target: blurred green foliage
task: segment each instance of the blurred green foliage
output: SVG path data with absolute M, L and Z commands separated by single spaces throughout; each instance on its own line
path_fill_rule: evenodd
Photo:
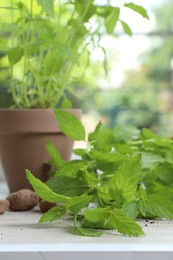
M 173 9 L 173 2 L 170 0 L 165 0 L 162 5 L 155 7 L 154 11 L 156 23 L 154 30 L 157 34 L 150 39 L 152 43 L 150 48 L 141 55 L 141 66 L 137 70 L 126 72 L 126 81 L 118 88 L 98 91 L 94 100 L 99 108 L 99 112 L 103 117 L 108 126 L 112 127 L 115 125 L 133 125 L 139 128 L 148 127 L 157 132 L 162 133 L 171 134 L 173 130 L 173 67 L 171 70 L 171 59 L 173 62 L 173 21 L 172 17 Z

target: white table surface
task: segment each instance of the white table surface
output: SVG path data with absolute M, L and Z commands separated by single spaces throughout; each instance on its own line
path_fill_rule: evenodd
M 74 260 L 78 259 L 85 260 L 110 260 L 114 259 L 123 260 L 151 260 L 155 259 L 160 260 L 173 260 L 173 222 L 169 221 L 139 221 L 139 223 L 143 228 L 146 236 L 138 237 L 125 237 L 117 234 L 111 231 L 106 231 L 103 236 L 98 238 L 84 237 L 78 235 L 74 235 L 73 230 L 73 224 L 68 220 L 63 219 L 51 224 L 47 223 L 42 224 L 38 224 L 38 221 L 41 215 L 37 208 L 31 211 L 19 212 L 6 211 L 6 213 L 0 216 L 0 260 L 7 260 L 11 259 L 20 260 L 42 260 L 53 260 L 57 259 L 64 260 L 69 259 Z M 5 183 L 0 183 L 0 198 L 5 198 L 8 191 Z

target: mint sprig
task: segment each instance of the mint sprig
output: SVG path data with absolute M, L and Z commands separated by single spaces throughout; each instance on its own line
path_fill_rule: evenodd
M 55 169 L 53 177 L 45 184 L 36 178 L 27 170 L 27 177 L 36 192 L 42 199 L 52 202 L 61 202 L 60 206 L 55 207 L 46 213 L 41 217 L 40 222 L 50 222 L 55 221 L 60 218 L 69 213 L 74 219 L 74 228 L 78 234 L 88 236 L 100 236 L 103 229 L 113 229 L 117 232 L 126 236 L 137 236 L 144 235 L 144 231 L 136 221 L 139 218 L 146 218 L 173 219 L 173 142 L 171 139 L 159 136 L 148 129 L 143 129 L 141 132 L 131 128 L 122 129 L 119 127 L 112 129 L 108 129 L 99 122 L 94 131 L 88 135 L 87 148 L 79 148 L 74 151 L 80 158 L 67 162 L 63 161 L 55 150 L 55 148 L 49 141 L 47 148 L 49 153 L 52 158 L 51 162 Z M 58 114 L 57 109 L 57 118 L 61 122 L 60 126 L 65 134 L 71 138 L 84 140 L 85 131 L 78 119 L 67 116 L 67 112 Z

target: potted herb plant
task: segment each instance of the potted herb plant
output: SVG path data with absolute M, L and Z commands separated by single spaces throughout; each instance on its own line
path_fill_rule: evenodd
M 69 161 L 73 144 L 72 140 L 65 137 L 57 125 L 53 109 L 58 106 L 62 108 L 69 107 L 69 102 L 66 97 L 65 93 L 65 89 L 70 89 L 70 79 L 73 74 L 73 70 L 76 65 L 83 66 L 80 59 L 84 54 L 88 56 L 86 63 L 89 61 L 89 50 L 92 50 L 91 46 L 99 45 L 99 39 L 101 36 L 101 28 L 104 28 L 108 34 L 112 34 L 117 23 L 119 21 L 126 33 L 131 34 L 131 31 L 128 25 L 120 19 L 120 7 L 116 7 L 107 2 L 102 5 L 98 5 L 92 0 L 83 1 L 79 0 L 69 1 L 64 2 L 59 0 L 57 4 L 52 0 L 40 0 L 20 1 L 4 1 L 5 6 L 1 6 L 0 10 L 6 13 L 0 25 L 2 34 L 6 37 L 6 45 L 1 46 L 1 57 L 8 59 L 5 65 L 8 68 L 9 90 L 12 96 L 14 104 L 11 110 L 0 110 L 0 151 L 2 163 L 11 192 L 27 186 L 27 182 L 25 176 L 25 168 L 29 168 L 36 176 L 45 181 L 47 177 L 49 156 L 44 148 L 48 140 L 51 140 L 57 148 L 64 159 Z M 129 8 L 148 18 L 147 14 L 143 8 L 132 3 L 124 4 L 124 8 Z M 70 112 L 80 118 L 82 112 L 78 110 L 70 110 Z M 13 180 L 17 180 L 17 184 L 13 184 Z M 70 150 L 66 151 L 68 146 Z

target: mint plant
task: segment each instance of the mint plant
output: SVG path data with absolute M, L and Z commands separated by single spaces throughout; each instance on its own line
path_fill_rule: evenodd
M 55 112 L 58 123 L 60 123 L 62 131 L 71 137 L 70 132 L 75 130 L 75 134 L 78 140 L 86 141 L 87 147 L 73 150 L 79 158 L 66 162 L 62 159 L 51 142 L 48 142 L 47 149 L 52 159 L 50 162 L 53 167 L 53 176 L 49 179 L 47 183 L 43 183 L 32 175 L 29 170 L 26 171 L 27 177 L 32 186 L 40 198 L 50 202 L 56 202 L 60 204 L 43 214 L 39 222 L 51 222 L 61 218 L 68 213 L 74 220 L 74 228 L 78 234 L 89 236 L 100 236 L 104 229 L 112 229 L 123 235 L 132 236 L 137 236 L 144 235 L 144 232 L 136 220 L 140 218 L 163 219 L 173 219 L 173 145 L 172 139 L 162 137 L 157 135 L 147 128 L 140 131 L 135 129 L 116 127 L 110 130 L 100 123 L 96 126 L 95 130 L 86 137 L 82 124 L 73 116 L 59 110 Z M 65 118 L 69 118 L 67 124 Z
M 7 40 L 5 45 L 0 46 L 0 51 L 2 59 L 7 59 L 8 62 L 3 69 L 8 68 L 8 74 L 10 89 L 13 99 L 15 107 L 22 108 L 55 108 L 59 102 L 63 107 L 63 104 L 69 105 L 65 93 L 65 89 L 70 87 L 70 79 L 76 75 L 73 72 L 74 67 L 77 66 L 84 71 L 90 60 L 90 52 L 96 48 L 101 48 L 104 54 L 106 53 L 100 43 L 101 35 L 106 33 L 112 35 L 117 23 L 120 23 L 125 33 L 131 35 L 132 31 L 125 21 L 122 21 L 120 14 L 121 8 L 128 8 L 148 19 L 145 9 L 132 3 L 126 3 L 120 7 L 114 6 L 108 1 L 100 5 L 96 4 L 94 0 L 82 0 L 65 1 L 61 0 L 57 1 L 51 0 L 35 0 L 23 1 L 14 0 L 5 3 L 5 5 L 0 6 L 0 13 L 5 11 L 7 15 L 0 23 L 0 32 Z M 106 72 L 106 55 L 103 64 Z

